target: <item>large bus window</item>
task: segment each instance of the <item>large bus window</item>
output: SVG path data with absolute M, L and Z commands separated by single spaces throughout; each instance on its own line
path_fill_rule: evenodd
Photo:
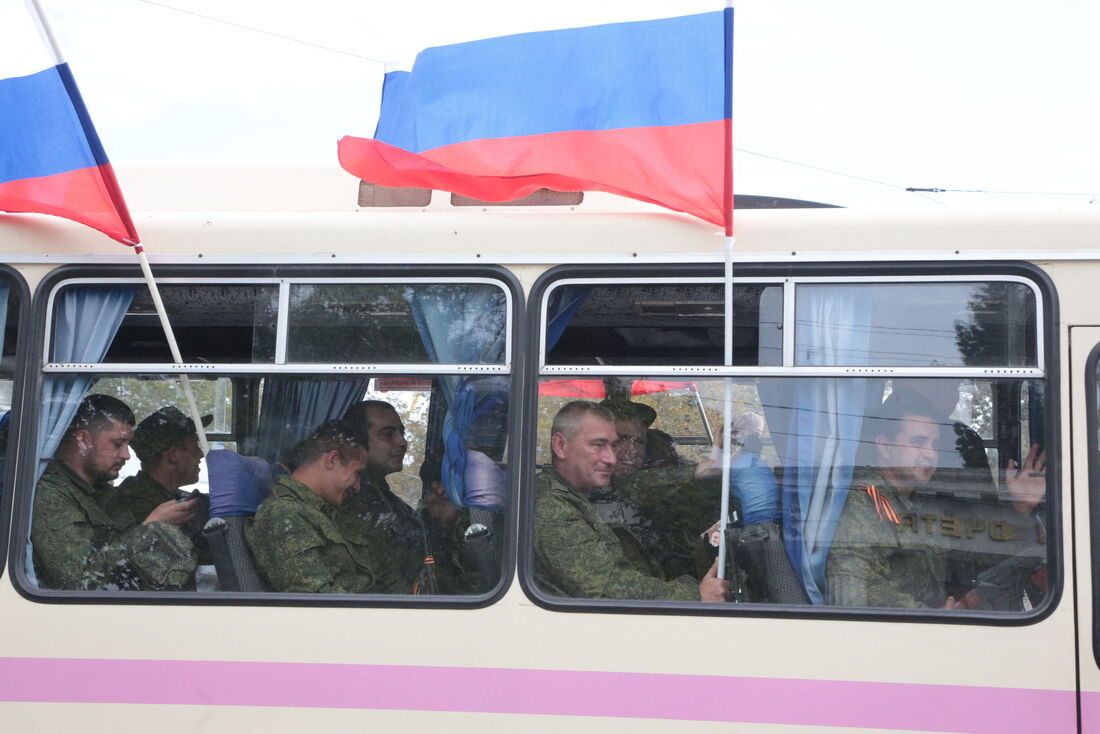
M 26 285 L 18 274 L 6 267 L 0 267 L 0 498 L 6 494 L 13 468 L 15 448 L 18 442 L 17 427 L 19 421 L 14 419 L 19 400 L 16 372 L 16 357 L 20 339 L 20 326 L 24 317 L 25 300 L 27 296 Z M 4 549 L 0 548 L 0 564 L 4 559 Z M 3 521 L 6 528 L 8 518 L 4 516 Z M 4 536 L 4 548 L 8 545 Z
M 896 340 L 909 329 L 901 316 L 850 324 L 862 310 L 828 307 L 827 334 L 817 334 L 816 372 L 789 355 L 762 375 L 735 363 L 724 378 L 710 365 L 679 365 L 675 373 L 590 366 L 573 372 L 568 365 L 543 363 L 538 389 L 529 582 L 549 604 L 568 607 L 571 599 L 623 602 L 701 602 L 991 613 L 1028 613 L 1047 600 L 1047 411 L 1043 373 L 1038 369 L 1035 294 L 1027 283 L 826 283 L 793 279 L 786 286 L 797 305 L 795 330 L 810 331 L 803 305 L 815 299 L 841 301 L 858 291 L 885 302 L 894 288 L 897 300 L 915 308 L 920 291 L 935 292 L 956 350 L 926 351 L 939 322 L 930 318 L 924 335 Z M 898 369 L 831 369 L 888 354 Z M 965 370 L 975 363 L 1000 367 L 981 376 Z M 730 473 L 723 472 L 723 442 L 729 442 Z M 724 492 L 728 492 L 725 535 L 720 532 Z M 849 351 L 848 339 L 862 340 L 862 352 Z M 964 322 L 956 308 L 960 304 L 976 318 Z M 554 314 L 543 312 L 548 340 Z M 890 345 L 896 342 L 916 349 L 908 355 Z M 703 282 L 698 288 L 713 298 L 712 285 Z M 729 585 L 717 599 L 720 575 Z M 713 316 L 722 323 L 722 304 Z
M 167 363 L 140 313 L 146 286 L 135 282 L 63 283 L 53 290 L 49 362 L 43 366 L 38 480 L 29 519 L 32 589 L 93 592 L 274 592 L 398 597 L 482 596 L 500 585 L 508 513 L 509 295 L 497 282 L 447 283 L 303 282 L 285 278 L 276 283 L 254 279 L 240 284 L 170 281 L 173 307 L 184 324 L 184 368 Z M 186 392 L 194 398 L 211 450 L 202 456 Z

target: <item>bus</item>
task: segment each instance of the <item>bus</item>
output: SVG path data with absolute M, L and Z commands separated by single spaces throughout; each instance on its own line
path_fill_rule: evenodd
M 562 731 L 821 731 L 1064 732 L 1100 730 L 1096 546 L 1100 315 L 1091 293 L 1100 276 L 1100 216 L 1094 210 L 873 212 L 765 197 L 738 197 L 732 279 L 725 278 L 723 240 L 712 227 L 689 217 L 601 195 L 541 192 L 515 205 L 494 205 L 436 192 L 372 187 L 331 166 L 192 166 L 118 166 L 183 357 L 174 363 L 133 253 L 90 229 L 37 214 L 0 217 L 2 350 L 4 580 L 0 580 L 0 713 L 9 731 Z M 304 593 L 239 582 L 224 558 L 200 566 L 191 584 L 176 590 L 50 583 L 35 551 L 35 487 L 84 395 L 119 397 L 141 420 L 166 405 L 186 410 L 181 377 L 187 376 L 212 445 L 194 489 L 219 506 L 215 453 L 277 465 L 312 428 L 364 400 L 384 401 L 402 418 L 407 448 L 387 487 L 423 518 L 428 489 L 417 474 L 428 459 L 442 462 L 444 492 L 459 516 L 458 561 L 478 578 L 464 586 L 403 593 Z M 656 583 L 694 589 L 724 544 L 725 602 L 585 590 L 547 574 L 550 534 L 538 499 L 559 464 L 553 419 L 577 400 L 633 410 L 635 456 L 614 460 L 604 491 L 579 492 L 596 525 L 642 548 Z M 932 597 L 885 574 L 848 597 L 840 592 L 883 557 L 849 527 L 858 501 L 880 513 L 859 518 L 905 543 L 921 543 L 944 575 Z M 884 407 L 919 394 L 936 432 L 903 499 L 875 500 L 897 474 L 865 475 L 903 444 Z M 719 540 L 724 445 L 730 442 L 732 490 L 741 456 L 768 477 L 772 514 L 759 522 L 747 493 L 729 499 L 726 536 Z M 605 562 L 580 545 L 566 549 L 580 574 Z M 847 555 L 865 559 L 858 574 L 840 567 Z M 254 507 L 225 517 L 246 528 Z

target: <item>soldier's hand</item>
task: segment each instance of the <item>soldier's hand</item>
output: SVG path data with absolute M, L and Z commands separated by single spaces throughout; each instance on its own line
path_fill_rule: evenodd
M 178 526 L 188 521 L 193 517 L 198 498 L 193 498 L 185 501 L 169 500 L 157 506 L 144 520 L 144 524 L 155 522 L 163 522 Z
M 1008 467 L 1005 477 L 1005 484 L 1009 492 L 1013 506 L 1016 510 L 1024 514 L 1029 514 L 1044 497 L 1046 490 L 1045 467 L 1045 452 L 1040 452 L 1040 446 L 1033 444 L 1025 458 L 1022 466 L 1018 468 L 1014 460 L 1009 460 Z
M 722 602 L 726 601 L 729 591 L 729 583 L 726 579 L 717 579 L 718 562 L 716 558 L 712 565 L 699 584 L 700 600 L 706 602 Z

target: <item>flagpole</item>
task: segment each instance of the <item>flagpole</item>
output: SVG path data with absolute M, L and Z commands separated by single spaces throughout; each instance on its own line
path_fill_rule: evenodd
M 147 285 L 151 295 L 175 364 L 182 364 L 182 358 L 158 288 L 142 245 L 134 244 L 134 250 L 137 255 Z M 199 445 L 205 457 L 209 452 L 209 445 L 201 419 L 200 413 L 190 384 L 189 377 L 185 374 L 180 374 L 180 380 L 188 407 L 194 423 Z
M 724 133 L 724 169 L 723 208 L 725 216 L 724 279 L 724 366 L 732 366 L 733 356 L 732 330 L 733 324 L 733 211 L 734 202 L 733 193 L 732 96 L 732 84 L 733 0 L 727 0 L 724 12 Z M 728 550 L 726 536 L 729 519 L 731 452 L 730 430 L 732 425 L 732 378 L 725 377 L 723 394 L 721 510 L 719 522 L 719 544 L 717 578 L 724 579 Z

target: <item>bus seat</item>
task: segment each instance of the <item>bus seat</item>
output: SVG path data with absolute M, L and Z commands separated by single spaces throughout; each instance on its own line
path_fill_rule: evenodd
M 256 568 L 244 536 L 244 528 L 248 518 L 240 515 L 236 516 L 211 518 L 203 529 L 204 536 L 208 541 L 217 574 L 219 591 L 233 591 L 254 592 L 267 590 Z
M 280 468 L 260 458 L 243 456 L 231 450 L 219 449 L 210 451 L 206 458 L 209 475 L 210 497 L 210 518 L 223 518 L 253 515 L 260 504 L 269 494 L 276 475 L 282 472 Z

